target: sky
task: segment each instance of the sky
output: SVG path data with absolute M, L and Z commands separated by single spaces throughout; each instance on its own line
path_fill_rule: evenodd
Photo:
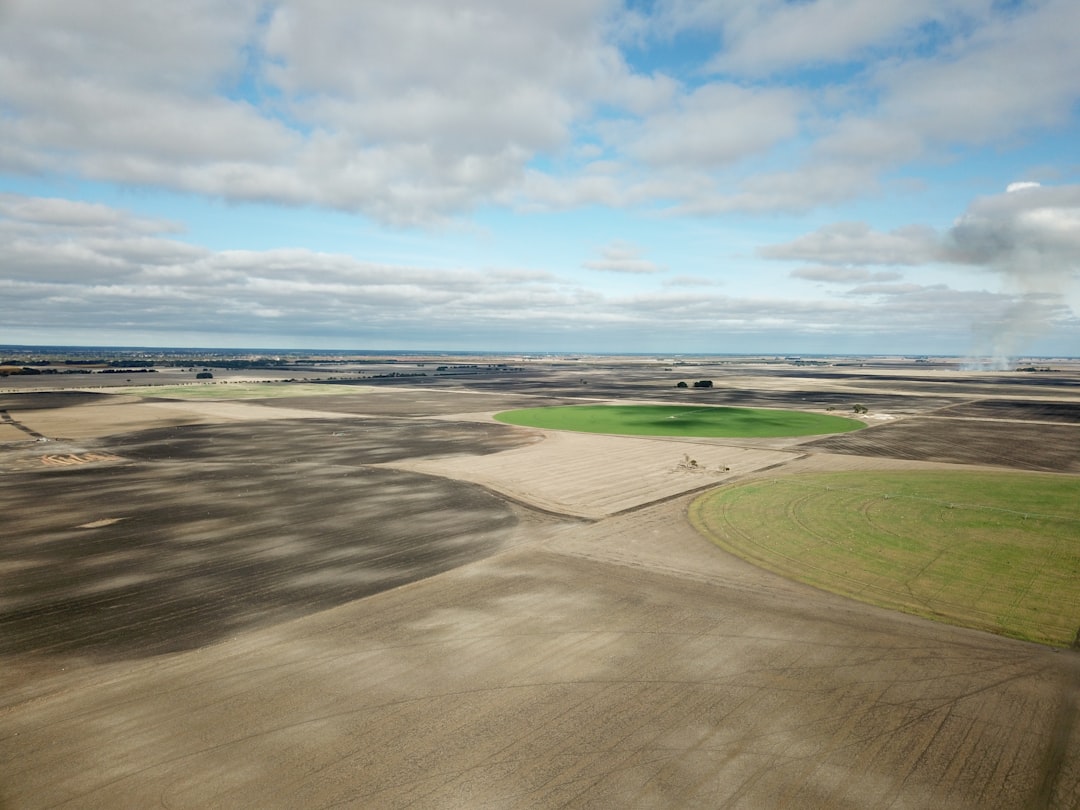
M 419 0 L 189 0 L 182 4 L 123 0 L 0 0 L 0 344 L 680 354 L 921 354 L 993 358 L 1080 355 L 1080 5 L 1076 0 Z

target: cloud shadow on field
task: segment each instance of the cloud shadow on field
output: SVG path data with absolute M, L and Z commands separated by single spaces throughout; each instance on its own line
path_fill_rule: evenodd
M 345 434 L 356 425 L 275 422 L 151 431 L 108 442 L 108 450 L 136 460 L 129 464 L 7 474 L 0 505 L 5 517 L 0 559 L 0 654 L 35 653 L 119 659 L 167 653 L 200 647 L 242 631 L 296 618 L 429 576 L 484 557 L 500 547 L 518 521 L 514 508 L 477 486 L 423 475 L 365 466 L 366 461 L 439 452 L 480 452 L 522 436 L 514 430 L 470 431 L 466 425 L 416 426 L 415 435 L 403 424 L 381 434 L 373 425 L 364 425 L 364 440 L 353 443 Z

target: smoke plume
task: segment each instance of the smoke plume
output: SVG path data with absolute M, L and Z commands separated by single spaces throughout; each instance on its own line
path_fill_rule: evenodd
M 1033 182 L 1021 182 L 1009 185 L 1006 194 L 977 199 L 948 232 L 945 239 L 945 258 L 953 262 L 987 267 L 1001 275 L 1015 302 L 999 313 L 988 313 L 973 330 L 973 352 L 976 363 L 984 367 L 1005 368 L 1057 319 L 1070 314 L 1064 294 L 1076 279 L 1080 261 L 1080 185 L 1045 187 Z

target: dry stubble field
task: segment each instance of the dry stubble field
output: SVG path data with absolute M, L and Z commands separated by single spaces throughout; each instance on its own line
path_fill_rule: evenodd
M 1025 465 L 1003 437 L 1036 415 L 1022 413 L 1030 385 L 924 375 L 745 371 L 720 375 L 711 403 L 821 407 L 851 398 L 895 407 L 861 435 L 874 441 L 830 448 L 838 439 L 677 441 L 551 434 L 492 423 L 495 410 L 580 399 L 581 368 L 514 381 L 368 385 L 327 396 L 236 402 L 146 401 L 110 394 L 3 395 L 0 467 L 0 807 L 325 807 L 496 808 L 517 807 L 1080 807 L 1077 655 L 866 607 L 774 576 L 718 551 L 694 532 L 684 514 L 694 491 L 728 480 L 807 469 L 914 468 L 928 464 Z M 586 392 L 593 399 L 672 401 L 670 386 L 610 382 L 599 368 Z M 964 455 L 939 438 L 903 452 L 904 424 L 940 425 L 951 419 L 967 428 Z M 1076 432 L 1069 389 L 1050 379 L 1037 418 Z M 1077 443 L 1037 453 L 1038 465 L 1075 471 Z

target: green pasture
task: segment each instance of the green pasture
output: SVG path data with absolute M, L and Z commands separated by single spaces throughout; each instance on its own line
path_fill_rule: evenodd
M 603 434 L 688 437 L 785 437 L 837 433 L 855 430 L 865 426 L 861 421 L 836 416 L 798 411 L 709 406 L 635 405 L 576 405 L 545 407 L 507 411 L 494 415 L 496 420 L 515 425 Z
M 160 397 L 173 399 L 204 400 L 260 399 L 327 395 L 357 392 L 357 387 L 348 385 L 289 383 L 274 383 L 195 383 L 187 385 L 174 385 L 127 387 L 121 389 L 121 393 L 147 397 Z
M 757 565 L 819 588 L 878 605 L 952 623 L 1057 646 L 1076 644 L 1080 625 L 1080 477 L 1033 474 L 957 472 L 855 473 L 806 475 L 755 481 L 711 491 L 692 503 L 689 516 L 697 529 L 719 546 Z

